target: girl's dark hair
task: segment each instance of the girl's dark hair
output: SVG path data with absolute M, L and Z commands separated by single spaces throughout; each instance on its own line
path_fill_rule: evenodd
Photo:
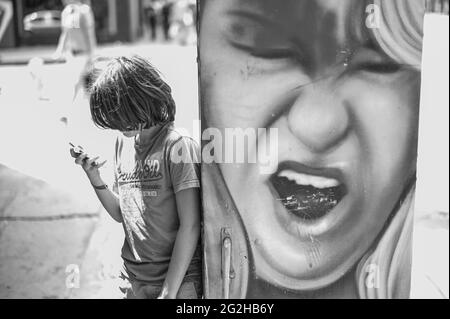
M 176 109 L 169 85 L 162 79 L 158 71 L 144 58 L 138 56 L 126 57 L 122 56 L 115 58 L 100 57 L 93 61 L 89 71 L 85 76 L 85 84 L 90 97 L 90 107 L 93 121 L 98 127 L 108 129 L 123 131 L 137 130 L 140 126 L 146 128 L 156 125 L 174 121 Z

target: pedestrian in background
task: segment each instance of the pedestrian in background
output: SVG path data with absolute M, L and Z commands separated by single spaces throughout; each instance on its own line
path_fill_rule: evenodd
M 2 38 L 10 22 L 12 21 L 13 13 L 12 3 L 6 1 L 0 0 L 0 43 L 1 43 Z
M 162 15 L 162 21 L 164 36 L 165 40 L 168 41 L 171 39 L 170 32 L 172 15 L 172 11 L 174 4 L 175 0 L 164 0 L 161 13 Z
M 72 0 L 63 0 L 65 7 L 62 13 L 61 21 L 62 25 L 62 31 L 54 57 L 59 58 L 68 53 L 73 55 L 86 54 L 90 58 L 92 57 L 97 43 L 95 32 L 95 21 L 93 12 L 90 5 L 90 1 Z
M 65 7 L 61 16 L 62 31 L 57 48 L 53 56 L 54 59 L 58 59 L 65 58 L 67 63 L 65 67 L 69 76 L 68 81 L 73 83 L 73 94 L 71 98 L 73 102 L 83 85 L 82 80 L 86 71 L 92 60 L 97 43 L 95 31 L 95 20 L 93 11 L 88 0 L 63 0 Z M 61 119 L 62 122 L 68 125 L 71 103 L 67 103 Z M 85 61 L 74 61 L 73 56 L 82 55 L 85 57 Z
M 144 0 L 143 2 L 143 6 L 145 15 L 151 34 L 151 40 L 154 41 L 157 39 L 158 19 L 159 12 L 161 11 L 161 7 L 162 5 L 161 1 L 157 0 Z

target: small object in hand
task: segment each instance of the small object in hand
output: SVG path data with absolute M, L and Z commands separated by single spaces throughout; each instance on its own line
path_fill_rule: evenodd
M 69 144 L 71 147 L 70 152 L 72 157 L 76 159 L 77 158 L 83 153 L 81 148 L 80 147 L 76 147 L 74 144 L 70 143 Z
M 79 146 L 75 146 L 74 144 L 70 143 L 69 144 L 71 147 L 70 152 L 72 157 L 76 159 L 77 158 L 83 154 L 83 148 Z M 91 164 L 94 167 L 99 165 L 97 164 L 99 163 L 95 162 Z M 82 161 L 84 162 L 90 159 L 91 158 L 87 157 Z

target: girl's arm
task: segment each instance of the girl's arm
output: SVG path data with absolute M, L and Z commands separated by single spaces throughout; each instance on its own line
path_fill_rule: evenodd
M 94 158 L 87 160 L 85 159 L 89 156 L 85 153 L 83 153 L 79 156 L 78 156 L 75 162 L 83 168 L 86 173 L 88 178 L 93 186 L 100 201 L 105 209 L 114 220 L 119 223 L 123 222 L 118 196 L 108 188 L 100 189 L 95 188 L 95 186 L 101 186 L 106 185 L 101 177 L 99 169 L 106 163 L 106 161 L 97 165 L 93 166 L 92 164 L 96 162 L 99 158 Z
M 175 299 L 196 249 L 200 235 L 200 192 L 199 188 L 191 188 L 178 192 L 176 195 L 177 208 L 180 222 L 180 227 L 178 231 L 167 275 L 159 299 Z

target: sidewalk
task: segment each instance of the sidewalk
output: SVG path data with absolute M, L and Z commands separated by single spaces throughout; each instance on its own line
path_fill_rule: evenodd
M 89 241 L 99 220 L 100 209 L 98 205 L 89 205 L 42 181 L 24 175 L 0 165 L 0 298 L 63 298 L 68 295 L 66 284 L 66 266 L 73 264 L 81 264 L 84 258 Z
M 121 268 L 123 262 L 120 256 L 120 253 L 124 238 L 124 234 L 121 225 L 112 220 L 104 210 L 98 221 L 95 229 L 86 248 L 84 259 L 81 265 L 80 280 L 80 284 L 79 288 L 70 289 L 68 297 L 78 299 L 118 299 L 123 297 L 119 289 L 120 280 L 119 276 Z

